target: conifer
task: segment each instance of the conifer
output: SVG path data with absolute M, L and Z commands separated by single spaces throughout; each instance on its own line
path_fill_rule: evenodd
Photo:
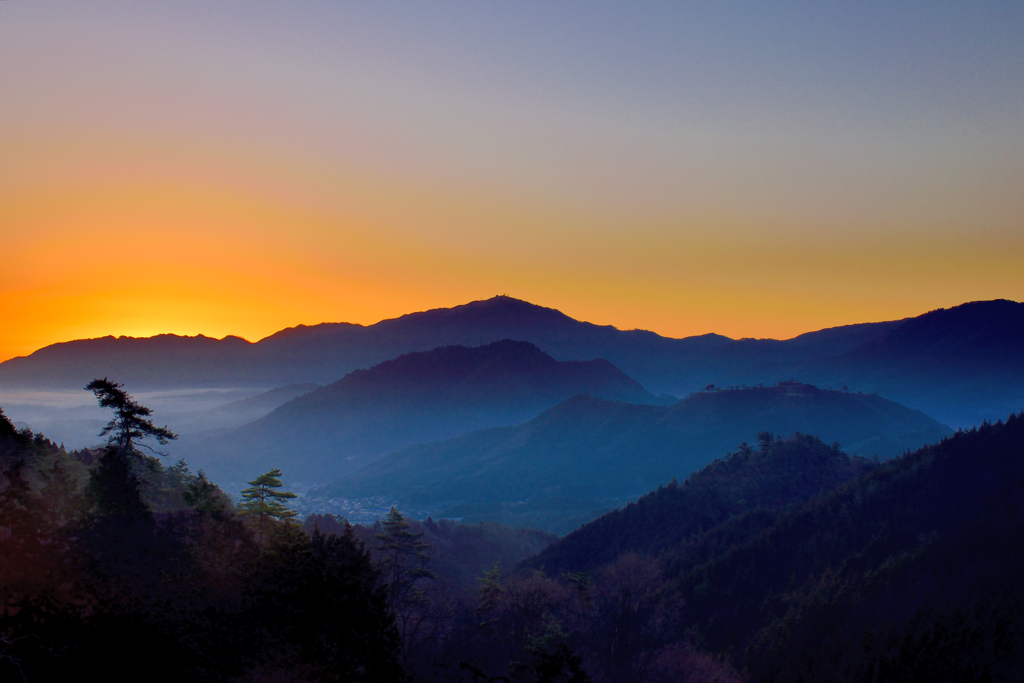
M 168 427 L 156 427 L 150 418 L 152 410 L 138 403 L 131 395 L 124 391 L 122 383 L 112 382 L 106 378 L 95 379 L 84 388 L 96 394 L 100 407 L 113 409 L 114 416 L 101 432 L 100 436 L 109 436 L 108 444 L 128 454 L 138 454 L 140 446 L 156 453 L 152 448 L 140 442 L 149 436 L 155 438 L 159 444 L 163 445 L 178 438 Z
M 412 531 L 410 522 L 393 506 L 380 523 L 381 532 L 376 535 L 379 542 L 377 549 L 382 577 L 387 588 L 389 608 L 407 644 L 415 640 L 416 632 L 423 623 L 430 601 L 422 586 L 423 581 L 434 579 L 435 575 L 428 567 L 430 559 L 429 544 L 422 540 L 424 533 Z
M 280 469 L 276 468 L 248 482 L 251 487 L 242 491 L 243 502 L 239 506 L 241 513 L 258 519 L 260 542 L 264 539 L 268 520 L 275 519 L 287 522 L 299 514 L 285 505 L 280 501 L 297 498 L 296 494 L 290 491 L 276 491 L 284 485 L 280 478 L 283 473 Z

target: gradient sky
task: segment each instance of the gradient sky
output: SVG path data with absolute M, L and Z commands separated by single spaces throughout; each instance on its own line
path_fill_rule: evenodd
M 560 309 L 576 318 L 679 336 L 715 331 L 730 336 L 783 337 L 845 323 L 899 318 L 976 299 L 1024 297 L 1024 3 L 486 2 L 347 3 L 337 2 L 58 2 L 6 0 L 0 4 L 0 360 L 62 340 L 110 334 L 237 334 L 253 340 L 286 326 L 327 321 L 373 322 L 416 310 L 453 305 L 502 293 Z

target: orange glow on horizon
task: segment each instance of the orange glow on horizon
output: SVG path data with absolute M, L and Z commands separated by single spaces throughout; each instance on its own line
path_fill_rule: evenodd
M 109 335 L 145 336 L 166 333 L 220 337 L 232 334 L 254 341 L 288 326 L 326 322 L 372 323 L 419 310 L 457 305 L 502 293 L 563 311 L 576 319 L 628 329 L 641 328 L 676 337 L 713 332 L 730 336 L 787 338 L 824 327 L 905 317 L 972 299 L 1021 296 L 1018 245 L 961 245 L 955 240 L 931 240 L 926 250 L 912 241 L 881 239 L 852 243 L 800 240 L 799 244 L 738 241 L 729 232 L 716 241 L 713 229 L 697 225 L 681 235 L 622 236 L 613 229 L 546 236 L 543 230 L 517 231 L 516 222 L 539 226 L 556 219 L 569 226 L 585 222 L 586 216 L 536 210 L 507 211 L 498 203 L 490 222 L 493 242 L 480 241 L 471 226 L 487 218 L 479 202 L 411 188 L 401 200 L 385 204 L 376 221 L 368 220 L 372 207 L 352 202 L 331 212 L 306 210 L 286 196 L 173 182 L 117 183 L 59 186 L 0 196 L 2 226 L 10 251 L 18 255 L 0 275 L 5 322 L 0 341 L 0 360 L 23 355 L 54 342 Z M 434 239 L 416 237 L 417 225 L 454 225 L 462 230 L 436 228 Z
M 801 204 L 735 205 L 716 196 L 704 202 L 630 204 L 604 203 L 470 177 L 463 181 L 369 170 L 294 153 L 111 137 L 5 138 L 0 131 L 0 153 L 25 163 L 0 166 L 0 230 L 8 257 L 0 276 L 0 360 L 25 355 L 54 342 L 109 335 L 150 336 L 157 333 L 235 335 L 254 341 L 288 326 L 326 322 L 372 323 L 416 311 L 457 305 L 503 293 L 563 312 L 580 320 L 678 337 L 715 332 L 732 337 L 786 338 L 831 326 L 903 318 L 977 299 L 1024 299 L 1024 232 L 1015 231 L 1021 197 L 986 208 L 986 229 L 968 237 L 957 227 L 978 199 L 953 206 L 940 203 L 903 216 L 809 211 Z
M 484 192 L 466 196 L 439 185 L 406 179 L 401 183 L 313 165 L 276 169 L 272 159 L 232 174 L 235 161 L 219 159 L 207 165 L 204 178 L 189 179 L 195 158 L 179 167 L 147 165 L 127 152 L 117 167 L 136 159 L 137 178 L 120 178 L 104 164 L 91 168 L 75 156 L 85 182 L 72 172 L 24 172 L 0 191 L 0 226 L 10 258 L 0 277 L 4 324 L 0 342 L 0 360 L 27 354 L 54 342 L 109 335 L 200 334 L 218 338 L 231 334 L 255 341 L 287 326 L 325 322 L 371 323 L 420 310 L 457 305 L 502 293 L 559 310 L 577 319 L 679 337 L 713 332 L 733 337 L 787 338 L 824 327 L 906 317 L 980 298 L 1024 298 L 1019 268 L 1024 252 L 1020 237 L 980 237 L 967 245 L 958 236 L 814 235 L 809 231 L 768 232 L 740 215 L 651 215 L 645 232 L 634 232 L 628 217 Z

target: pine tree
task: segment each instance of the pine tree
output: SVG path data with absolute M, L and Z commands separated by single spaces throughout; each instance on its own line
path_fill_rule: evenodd
M 266 535 L 267 525 L 270 520 L 274 519 L 286 522 L 290 520 L 298 514 L 284 505 L 281 501 L 298 497 L 295 493 L 288 491 L 276 491 L 284 485 L 280 478 L 282 474 L 281 470 L 276 468 L 249 482 L 250 487 L 242 491 L 243 502 L 239 506 L 242 514 L 258 518 L 259 539 L 261 543 Z
M 123 390 L 123 384 L 112 382 L 105 378 L 92 380 L 85 388 L 95 394 L 101 407 L 114 409 L 114 417 L 100 432 L 100 436 L 109 436 L 107 444 L 127 453 L 139 453 L 139 446 L 155 451 L 141 441 L 148 437 L 154 437 L 161 446 L 178 437 L 167 427 L 156 427 L 149 418 L 153 410 L 140 404 L 129 394 Z
M 412 532 L 410 524 L 396 508 L 392 507 L 386 517 L 381 520 L 382 533 L 375 535 L 380 542 L 378 546 L 385 581 L 392 586 L 392 592 L 406 601 L 415 594 L 413 601 L 417 601 L 420 593 L 415 585 L 419 578 L 433 578 L 433 574 L 426 566 L 430 559 L 428 552 L 429 544 L 422 540 L 423 533 Z
M 139 447 L 159 453 L 141 441 L 147 438 L 155 438 L 159 444 L 165 444 L 178 437 L 167 427 L 156 427 L 149 418 L 152 414 L 151 409 L 140 404 L 122 389 L 124 385 L 104 378 L 93 380 L 84 388 L 94 393 L 101 407 L 114 409 L 114 416 L 101 431 L 98 436 L 108 436 L 108 444 L 99 466 L 90 472 L 89 496 L 100 515 L 118 514 L 147 515 L 149 510 L 142 498 L 143 483 L 139 478 L 136 465 L 147 460 Z
M 435 578 L 434 574 L 427 566 L 430 560 L 429 544 L 422 540 L 423 532 L 413 532 L 409 523 L 397 509 L 393 507 L 381 522 L 382 533 L 375 535 L 379 541 L 377 548 L 383 579 L 387 587 L 389 608 L 403 637 L 407 656 L 409 648 L 413 645 L 426 618 L 430 601 L 422 586 L 423 581 Z

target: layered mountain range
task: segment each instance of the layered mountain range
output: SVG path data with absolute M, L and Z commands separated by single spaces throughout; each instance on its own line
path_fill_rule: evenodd
M 505 340 L 477 347 L 449 346 L 428 351 L 405 354 L 365 370 L 354 371 L 338 381 L 295 398 L 252 423 L 216 436 L 201 436 L 183 441 L 174 451 L 217 477 L 236 480 L 275 466 L 287 470 L 289 478 L 307 481 L 327 481 L 356 470 L 381 456 L 411 444 L 446 439 L 477 430 L 521 423 L 579 393 L 629 404 L 666 404 L 675 399 L 655 396 L 606 360 L 557 361 L 528 342 Z
M 0 363 L 0 386 L 15 387 L 78 389 L 97 375 L 115 377 L 138 390 L 238 386 L 270 387 L 298 383 L 330 383 L 357 369 L 367 368 L 402 354 L 451 345 L 477 346 L 504 339 L 529 341 L 560 361 L 605 358 L 656 392 L 681 393 L 721 379 L 723 371 L 754 364 L 795 362 L 812 357 L 840 355 L 893 329 L 898 323 L 868 323 L 812 332 L 787 341 L 746 339 L 736 340 L 713 334 L 673 340 L 644 330 L 622 330 L 575 320 L 558 311 L 504 296 L 449 308 L 413 313 L 367 326 L 345 323 L 328 323 L 284 329 L 253 344 L 234 335 L 218 340 L 203 336 L 188 337 L 166 334 L 147 338 L 107 337 L 50 345 L 28 356 Z
M 625 331 L 575 320 L 557 311 L 504 296 L 451 308 L 415 313 L 367 326 L 339 323 L 291 327 L 252 344 L 235 336 L 221 339 L 164 335 L 148 338 L 107 337 L 52 345 L 27 356 L 0 363 L 0 388 L 78 389 L 95 377 L 117 378 L 135 391 L 203 387 L 274 387 L 299 383 L 331 384 L 355 369 L 367 368 L 400 355 L 450 345 L 476 346 L 504 339 L 529 341 L 557 360 L 606 359 L 656 394 L 667 393 L 681 396 L 710 384 L 722 385 L 772 383 L 787 378 L 881 394 L 926 412 L 949 425 L 962 426 L 997 418 L 1024 406 L 1024 305 L 1006 300 L 970 303 L 901 321 L 859 324 L 807 333 L 789 340 L 734 339 L 712 334 L 675 340 L 642 330 Z
M 744 441 L 754 443 L 761 432 L 815 434 L 830 443 L 836 442 L 851 454 L 889 458 L 952 434 L 951 430 L 924 414 L 877 396 L 825 390 L 791 381 L 777 386 L 700 392 L 669 406 L 637 405 L 577 395 L 522 425 L 481 431 L 442 442 L 413 446 L 389 455 L 317 492 L 320 497 L 360 498 L 378 495 L 401 501 L 403 505 L 430 509 L 440 516 L 523 524 L 565 533 L 603 509 L 620 505 L 677 477 L 681 480 Z

